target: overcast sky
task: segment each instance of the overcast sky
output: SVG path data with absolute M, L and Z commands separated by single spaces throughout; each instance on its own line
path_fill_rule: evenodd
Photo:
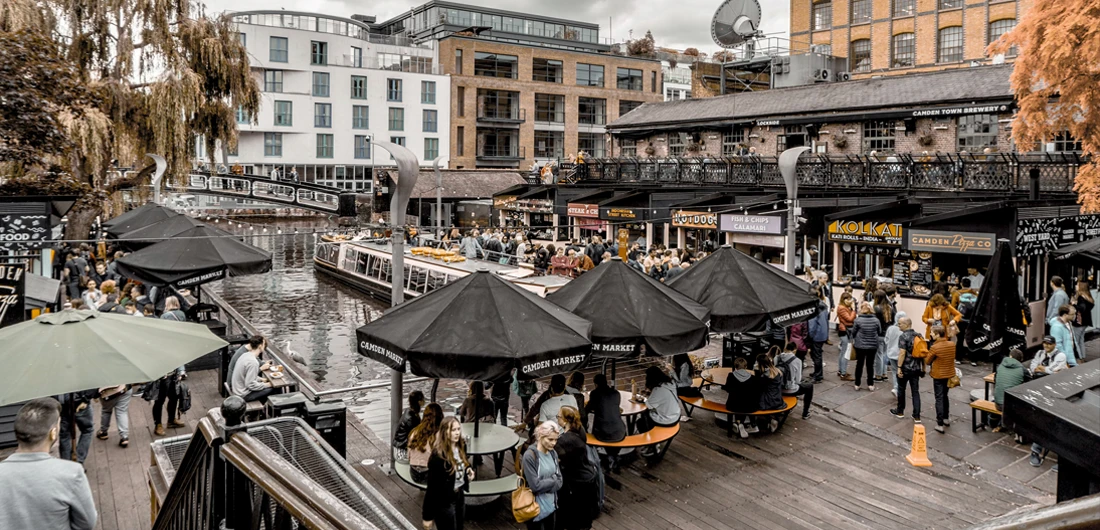
M 635 37 L 643 36 L 646 30 L 652 31 L 658 46 L 682 49 L 693 46 L 709 55 L 720 48 L 710 38 L 710 21 L 721 0 L 658 0 L 647 2 L 620 0 L 477 0 L 474 5 L 596 23 L 600 25 L 601 38 L 612 37 L 618 42 L 628 39 L 630 29 Z M 423 4 L 425 0 L 269 0 L 204 0 L 210 11 L 276 9 L 312 12 L 348 17 L 354 14 L 376 15 L 381 22 L 415 6 Z M 764 0 L 762 28 L 767 34 L 788 32 L 789 0 Z

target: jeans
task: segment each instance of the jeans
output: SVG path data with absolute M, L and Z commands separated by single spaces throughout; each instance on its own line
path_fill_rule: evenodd
M 889 359 L 888 361 L 887 376 L 892 384 L 892 388 L 895 392 L 898 391 L 899 387 L 897 375 L 898 367 L 898 363 L 897 359 Z
M 1073 326 L 1072 330 L 1074 339 L 1074 351 L 1076 359 L 1079 362 L 1085 360 L 1085 341 L 1084 339 L 1086 328 L 1085 326 Z
M 877 351 L 873 349 L 867 349 L 855 348 L 856 355 L 855 384 L 859 386 L 865 366 L 866 367 L 867 381 L 868 386 L 874 386 L 874 370 L 872 365 Z
M 876 378 L 885 375 L 887 364 L 887 358 L 884 337 L 879 337 L 877 349 L 874 358 L 874 374 Z
M 809 415 L 814 393 L 814 386 L 812 383 L 806 384 L 801 384 L 800 382 L 798 390 L 793 392 L 786 390 L 783 393 L 784 396 L 803 396 L 803 418 Z
M 492 399 L 494 406 L 494 417 L 499 418 L 500 425 L 507 426 L 507 418 L 509 406 L 509 402 L 508 397 L 500 398 L 493 397 Z
M 117 418 L 117 428 L 121 439 L 128 439 L 129 423 L 128 409 L 132 395 L 132 390 L 127 390 L 126 392 L 112 399 L 100 401 L 102 406 L 99 432 L 106 434 L 110 426 L 111 422 L 112 414 Z
M 76 448 L 76 462 L 83 464 L 87 456 L 91 441 L 94 427 L 94 419 L 92 406 L 90 403 L 84 410 L 75 414 L 75 425 L 79 433 Z M 72 453 L 72 427 L 69 416 L 63 411 L 61 416 L 59 442 L 59 453 L 62 460 L 70 460 Z
M 557 513 L 553 512 L 544 518 L 538 521 L 527 521 L 526 526 L 527 530 L 556 530 L 556 526 L 555 522 Z
M 273 388 L 268 387 L 261 390 L 252 391 L 241 397 L 246 401 L 256 401 L 261 400 L 272 394 L 277 391 Z
M 823 350 L 824 342 L 811 341 L 810 354 L 814 365 L 813 376 L 813 381 L 819 381 L 823 380 Z
M 465 508 L 465 493 L 461 490 L 457 491 L 454 502 L 438 512 L 439 516 L 434 521 L 436 530 L 460 530 L 464 528 Z
M 917 375 L 910 375 L 898 379 L 897 406 L 897 410 L 899 414 L 904 414 L 906 403 L 905 391 L 907 383 L 911 389 L 913 405 L 913 412 L 912 417 L 916 420 L 920 419 L 921 404 L 919 392 L 919 382 L 921 377 Z
M 839 346 L 838 367 L 838 372 L 842 375 L 846 375 L 848 372 L 848 364 L 849 362 L 847 349 L 850 343 L 850 339 L 848 335 L 848 331 L 838 332 L 840 340 Z
M 935 405 L 937 420 L 937 425 L 943 425 L 945 420 L 949 419 L 949 408 L 948 389 L 947 385 L 949 378 L 939 379 L 933 378 L 933 387 L 935 398 Z

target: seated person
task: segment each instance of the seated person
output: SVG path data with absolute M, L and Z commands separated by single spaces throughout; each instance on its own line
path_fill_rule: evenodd
M 242 397 L 246 401 L 262 400 L 275 391 L 270 382 L 260 376 L 260 372 L 270 366 L 270 362 L 259 363 L 258 358 L 263 350 L 259 348 L 253 349 L 249 348 L 238 360 L 231 375 L 231 390 L 234 395 Z
M 803 396 L 803 412 L 802 419 L 809 419 L 815 386 L 811 383 L 801 383 L 802 377 L 802 367 L 807 352 L 797 350 L 796 346 L 792 343 L 788 343 L 786 350 L 780 354 L 775 364 L 783 373 L 781 378 L 784 382 L 782 393 L 786 396 Z
M 758 380 L 752 371 L 748 370 L 748 364 L 745 358 L 739 357 L 734 360 L 734 371 L 730 373 L 722 387 L 727 393 L 726 408 L 731 411 L 747 413 L 755 412 L 759 409 L 760 393 Z M 736 415 L 728 421 L 735 421 L 740 437 L 745 438 L 751 432 L 757 432 L 756 426 L 750 425 L 747 429 L 745 424 L 747 417 L 742 415 Z
M 610 386 L 605 374 L 599 373 L 594 376 L 594 388 L 589 397 L 586 410 L 593 416 L 591 434 L 598 440 L 605 442 L 618 442 L 623 440 L 627 434 L 626 427 L 621 415 L 621 401 L 622 397 L 618 390 Z M 619 448 L 605 448 L 611 471 L 617 473 L 619 469 Z
M 702 397 L 701 391 L 697 388 L 693 386 L 694 378 L 694 366 L 688 354 L 682 353 L 673 356 L 672 365 L 673 365 L 672 378 L 676 388 L 676 392 L 678 396 L 691 397 Z
M 463 423 L 469 423 L 477 421 L 486 422 L 494 422 L 495 413 L 494 403 L 484 395 L 484 383 L 480 381 L 470 382 L 468 395 L 458 410 L 458 415 Z
M 562 406 L 574 406 L 577 402 L 575 397 L 567 392 L 564 376 L 558 374 L 552 377 L 549 389 L 543 395 L 549 394 L 549 396 L 538 409 L 539 423 L 548 421 L 555 422 L 558 414 Z
M 582 415 L 584 414 L 585 406 L 585 398 L 583 393 L 585 386 L 585 375 L 581 372 L 577 371 L 572 373 L 569 377 L 565 392 L 575 397 L 577 404 L 578 411 L 581 411 Z
M 660 368 L 656 366 L 650 366 L 645 373 L 645 386 L 649 394 L 645 401 L 648 409 L 640 415 L 637 428 L 639 433 L 644 433 L 656 426 L 670 427 L 679 423 L 681 415 L 680 401 L 676 395 L 675 387 L 667 374 Z
M 409 435 L 412 430 L 419 425 L 421 421 L 420 412 L 424 405 L 425 401 L 423 392 L 417 390 L 410 393 L 408 397 L 408 408 L 404 411 L 393 435 L 392 444 L 395 449 L 395 454 L 398 461 L 407 462 L 407 451 Z
M 1023 354 L 1021 350 L 1014 347 L 996 368 L 994 395 L 994 402 L 997 410 L 1002 411 L 1003 407 L 1005 391 L 1024 382 L 1024 369 L 1022 364 Z M 993 432 L 1000 432 L 1001 428 L 998 424 L 1001 420 L 996 417 L 990 417 L 990 423 L 993 427 Z
M 566 380 L 564 375 L 560 374 L 556 374 L 551 377 L 549 385 L 545 391 L 538 396 L 530 407 L 524 418 L 524 423 L 528 425 L 529 429 L 533 432 L 536 423 L 543 423 L 539 419 L 542 405 L 554 395 L 550 387 L 555 387 L 560 381 L 560 387 L 564 390 L 566 387 Z
M 757 359 L 758 370 L 757 374 L 760 384 L 759 410 L 782 410 L 785 406 L 782 394 L 783 374 L 775 365 L 771 357 L 766 354 L 758 354 Z M 770 418 L 769 423 L 769 429 L 773 432 L 779 427 L 777 418 Z

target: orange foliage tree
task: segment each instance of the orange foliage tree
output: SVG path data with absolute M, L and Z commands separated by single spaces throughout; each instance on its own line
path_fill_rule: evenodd
M 1066 133 L 1081 143 L 1083 152 L 1091 160 L 1079 169 L 1074 188 L 1084 211 L 1100 213 L 1100 60 L 1100 3 L 1095 0 L 1036 0 L 1018 25 L 1011 31 L 989 46 L 989 54 L 1005 53 L 1014 45 L 1020 50 L 1011 79 L 1019 110 L 1013 124 L 1013 138 L 1017 145 L 1026 146 Z

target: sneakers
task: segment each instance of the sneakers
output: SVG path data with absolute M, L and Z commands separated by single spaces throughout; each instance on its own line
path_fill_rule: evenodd
M 100 431 L 96 433 L 96 438 L 102 440 L 107 440 L 109 436 L 107 432 L 108 431 Z
M 892 389 L 891 392 L 894 397 L 897 397 L 897 389 Z
M 690 417 L 683 415 L 681 415 L 680 418 L 680 422 L 688 422 L 692 419 Z
M 972 361 L 971 360 L 970 364 L 972 367 L 976 367 L 979 365 L 976 362 Z
M 1030 465 L 1034 467 L 1040 467 L 1044 460 L 1043 456 L 1036 452 L 1032 452 L 1030 456 L 1029 461 Z
M 940 433 L 943 434 L 945 433 L 945 430 L 943 425 L 938 425 L 935 427 L 935 431 Z
M 854 379 L 855 378 L 851 375 L 847 374 L 840 374 L 839 377 L 841 381 L 853 381 Z
M 957 365 L 961 365 L 961 361 L 957 360 L 955 360 L 955 364 Z
M 738 423 L 737 426 L 738 432 L 740 437 L 743 438 L 747 438 L 748 436 L 748 432 L 746 428 L 742 423 Z
M 874 392 L 875 390 L 875 386 L 873 385 L 869 385 L 868 388 L 869 391 Z
M 769 431 L 773 433 L 777 431 L 778 427 L 778 421 L 774 418 L 769 421 Z
M 921 424 L 922 422 L 920 418 L 914 418 L 914 424 Z
M 128 438 L 124 437 L 122 437 L 119 442 L 119 446 L 123 448 L 125 448 L 129 446 Z
M 942 423 L 945 426 L 950 426 L 950 420 L 946 418 L 945 418 Z
M 749 424 L 747 427 L 742 424 L 742 427 L 744 427 L 747 433 L 752 434 L 758 433 L 759 432 L 759 428 L 754 424 Z
M 861 390 L 861 386 L 859 384 L 855 384 L 854 387 L 855 391 L 857 391 L 857 392 Z
M 161 424 L 156 424 L 154 431 L 155 436 L 164 436 L 165 434 L 165 429 L 163 425 Z
M 806 420 L 810 419 L 811 415 L 811 412 L 807 411 L 806 413 L 802 415 L 802 420 Z
M 889 413 L 890 412 L 893 415 L 898 418 L 904 418 L 904 415 L 903 411 L 900 411 L 896 409 L 890 409 Z

